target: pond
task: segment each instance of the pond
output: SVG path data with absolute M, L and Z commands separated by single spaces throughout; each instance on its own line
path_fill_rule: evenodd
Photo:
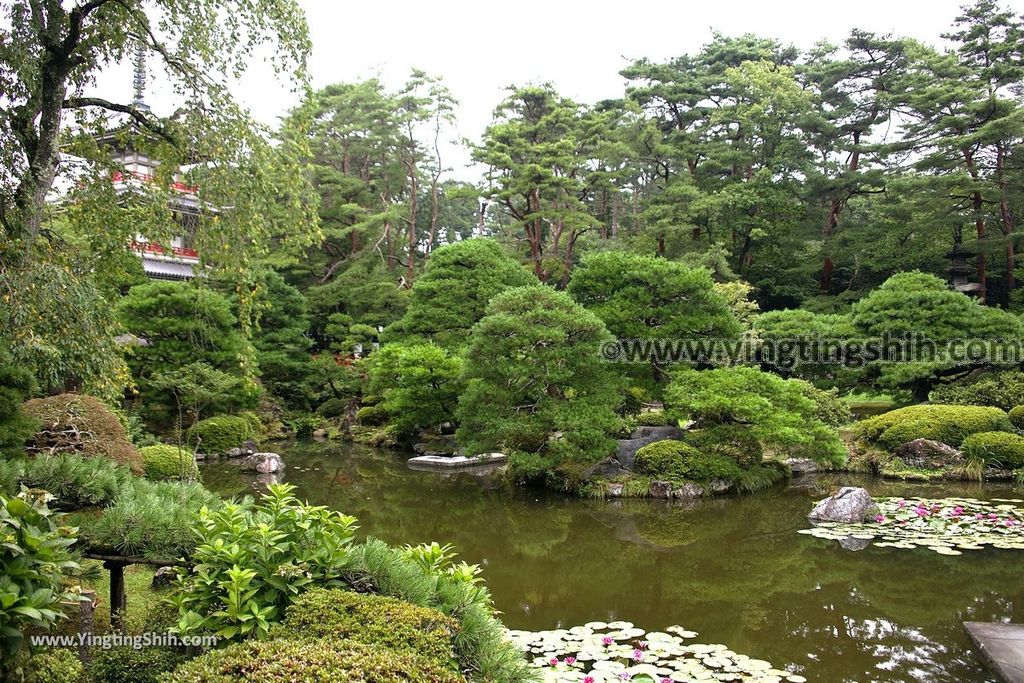
M 865 485 L 874 495 L 1013 497 L 1012 489 L 977 484 L 951 485 L 898 484 L 847 476 L 820 477 L 815 484 L 744 497 L 707 500 L 688 506 L 661 501 L 584 501 L 538 491 L 506 492 L 492 489 L 482 477 L 411 471 L 400 454 L 347 444 L 277 444 L 288 466 L 284 480 L 297 485 L 299 497 L 358 516 L 362 532 L 398 544 L 436 541 L 455 544 L 463 560 L 480 564 L 503 619 L 510 628 L 537 630 L 575 626 L 590 621 L 629 620 L 650 631 L 677 624 L 699 632 L 700 643 L 723 643 L 734 651 L 764 659 L 818 681 L 992 681 L 962 631 L 961 621 L 1024 620 L 1024 585 L 1020 552 L 988 549 L 951 557 L 928 551 L 870 547 L 854 553 L 828 541 L 799 534 L 812 503 L 841 484 Z M 203 483 L 224 495 L 247 493 L 258 485 L 228 460 L 203 465 Z

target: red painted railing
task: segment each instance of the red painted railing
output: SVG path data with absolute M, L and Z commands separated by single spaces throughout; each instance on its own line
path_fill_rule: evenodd
M 155 177 L 149 174 L 131 171 L 127 172 L 115 171 L 112 175 L 112 181 L 117 182 L 126 181 L 133 178 L 147 182 L 152 182 Z M 193 194 L 198 191 L 198 185 L 189 185 L 179 181 L 171 182 L 171 187 L 179 191 Z
M 171 247 L 169 250 L 160 244 L 145 242 L 133 242 L 132 247 L 134 251 L 163 255 L 171 255 L 184 258 L 193 258 L 197 259 L 199 255 L 195 249 L 183 247 Z

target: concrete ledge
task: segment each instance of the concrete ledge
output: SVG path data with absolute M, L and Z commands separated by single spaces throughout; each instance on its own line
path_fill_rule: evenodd
M 499 464 L 507 461 L 507 455 L 500 453 L 487 453 L 476 456 L 441 456 L 429 455 L 414 457 L 408 460 L 407 464 L 413 468 L 450 469 L 475 467 Z
M 1006 683 L 1024 683 L 1024 624 L 976 622 L 964 622 L 963 626 L 979 652 L 982 659 L 999 678 Z

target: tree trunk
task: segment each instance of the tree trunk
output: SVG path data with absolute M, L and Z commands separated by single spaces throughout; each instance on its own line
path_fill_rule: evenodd
M 972 209 L 975 220 L 976 232 L 978 243 L 978 254 L 976 258 L 977 280 L 981 288 L 979 292 L 979 301 L 985 304 L 987 295 L 987 278 L 986 257 L 982 250 L 982 242 L 986 236 L 986 227 L 983 209 L 983 200 L 980 190 L 976 189 L 971 192 Z M 975 183 L 979 181 L 978 173 L 974 161 L 974 152 L 969 148 L 964 148 L 963 153 L 968 172 Z

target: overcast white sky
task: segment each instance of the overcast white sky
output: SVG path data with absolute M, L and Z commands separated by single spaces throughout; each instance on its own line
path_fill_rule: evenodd
M 402 85 L 412 66 L 442 77 L 459 101 L 457 137 L 479 138 L 507 85 L 550 81 L 564 94 L 584 103 L 622 95 L 624 81 L 617 73 L 633 58 L 665 59 L 700 49 L 715 29 L 730 36 L 749 33 L 773 37 L 806 49 L 822 38 L 838 43 L 854 28 L 906 35 L 937 45 L 966 0 L 859 0 L 841 3 L 828 0 L 740 0 L 616 2 L 565 0 L 514 0 L 507 2 L 457 0 L 442 2 L 390 1 L 298 0 L 307 13 L 314 48 L 310 65 L 314 86 L 379 76 L 392 88 Z M 262 120 L 271 123 L 296 102 L 294 95 L 276 84 L 268 68 L 255 67 L 237 89 L 237 96 Z M 98 84 L 107 95 L 130 99 L 130 73 L 125 67 L 111 73 Z M 468 159 L 467 152 L 449 149 L 444 163 L 460 168 Z M 160 89 L 155 83 L 150 98 L 158 113 L 162 113 Z M 1003 1 L 1004 5 L 1024 12 L 1024 0 Z M 473 174 L 457 169 L 455 176 L 470 179 Z

